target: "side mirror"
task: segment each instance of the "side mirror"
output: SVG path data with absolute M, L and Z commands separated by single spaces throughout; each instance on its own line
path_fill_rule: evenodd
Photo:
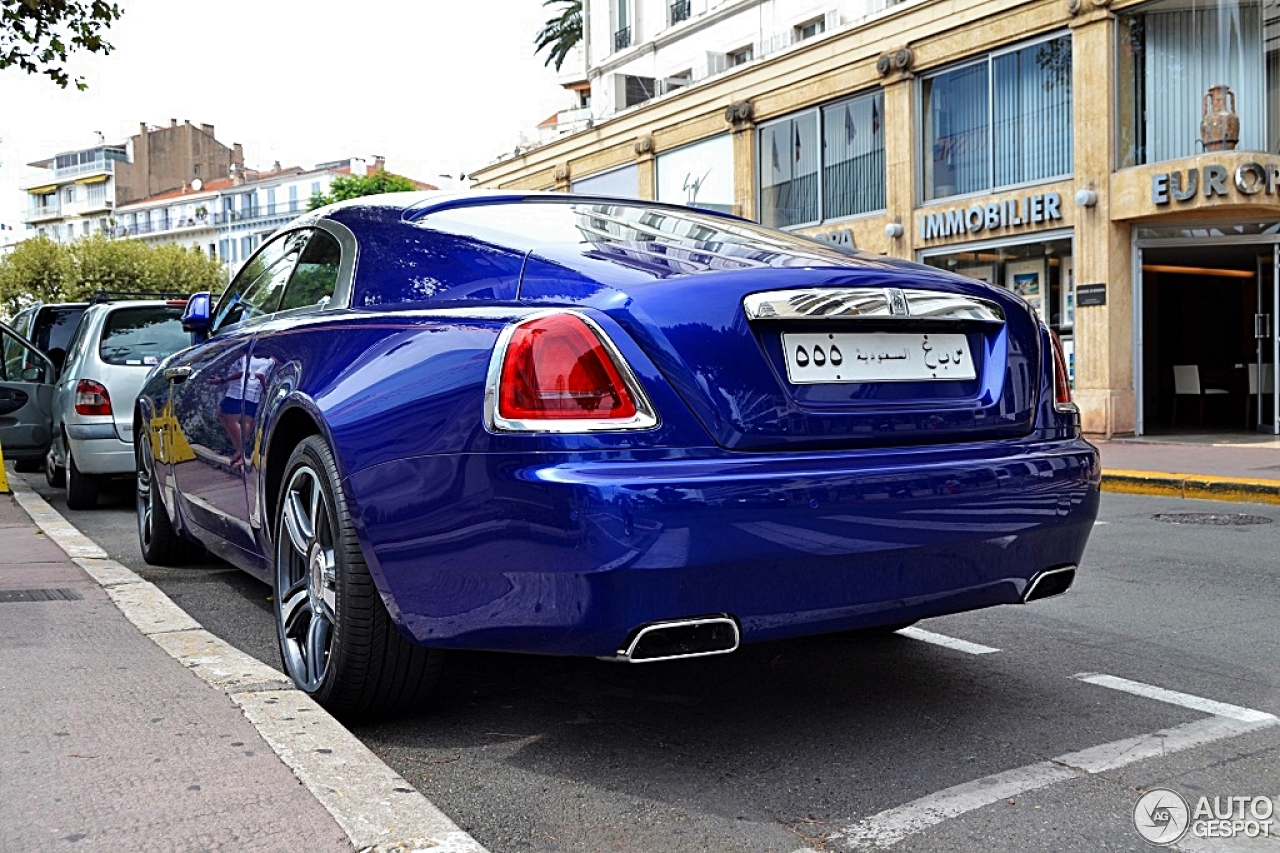
M 207 338 L 211 324 L 211 296 L 209 292 L 201 292 L 192 295 L 188 300 L 183 314 L 181 318 L 182 328 L 192 334 L 192 344 L 201 342 Z
M 39 366 L 28 366 L 21 371 L 21 381 L 29 383 L 45 383 L 45 369 Z

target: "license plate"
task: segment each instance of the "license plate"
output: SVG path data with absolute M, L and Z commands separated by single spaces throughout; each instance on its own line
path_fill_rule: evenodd
M 783 333 L 782 338 L 788 380 L 794 384 L 970 380 L 976 378 L 976 369 L 970 354 L 967 335 L 955 333 Z

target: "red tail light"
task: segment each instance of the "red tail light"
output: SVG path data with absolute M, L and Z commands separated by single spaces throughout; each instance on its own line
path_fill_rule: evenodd
M 1050 330 L 1050 335 L 1052 342 L 1054 361 L 1055 406 L 1072 405 L 1072 400 L 1066 358 L 1059 338 L 1055 331 Z
M 112 415 L 112 407 L 108 391 L 104 385 L 92 380 L 80 379 L 76 388 L 74 407 L 76 412 L 81 415 Z
M 523 431 L 587 431 L 599 429 L 635 429 L 653 426 L 657 419 L 630 371 L 605 335 L 585 318 L 572 312 L 537 316 L 514 327 L 500 350 L 501 361 L 496 378 L 496 389 L 490 389 L 496 410 L 491 413 L 491 424 L 500 429 Z

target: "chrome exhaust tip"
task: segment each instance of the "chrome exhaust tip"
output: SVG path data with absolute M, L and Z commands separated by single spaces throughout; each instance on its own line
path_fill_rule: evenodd
M 740 646 L 740 632 L 737 622 L 726 614 L 703 617 L 654 622 L 642 626 L 633 633 L 629 643 L 608 660 L 632 663 L 643 663 L 732 653 Z
M 1035 575 L 1024 591 L 1021 602 L 1026 603 L 1063 594 L 1070 589 L 1074 581 L 1077 567 L 1073 564 L 1043 571 Z

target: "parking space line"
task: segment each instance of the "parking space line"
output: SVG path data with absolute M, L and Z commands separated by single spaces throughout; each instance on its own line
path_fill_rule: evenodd
M 1277 718 L 1272 714 L 1203 698 L 1109 675 L 1094 673 L 1081 673 L 1072 677 L 1081 681 L 1211 714 L 1218 717 L 1224 717 L 1248 723 L 1263 722 L 1277 722 Z
M 899 635 L 966 653 L 976 655 L 981 655 L 999 652 L 1000 649 L 947 636 L 912 627 L 908 627 L 897 631 Z
M 1139 736 L 1117 740 L 953 786 L 852 823 L 828 838 L 854 849 L 885 848 L 947 820 L 1021 794 L 1072 779 L 1096 774 L 1280 724 L 1280 719 L 1268 713 L 1219 702 L 1103 674 L 1085 673 L 1073 678 L 1208 713 L 1210 717 Z

